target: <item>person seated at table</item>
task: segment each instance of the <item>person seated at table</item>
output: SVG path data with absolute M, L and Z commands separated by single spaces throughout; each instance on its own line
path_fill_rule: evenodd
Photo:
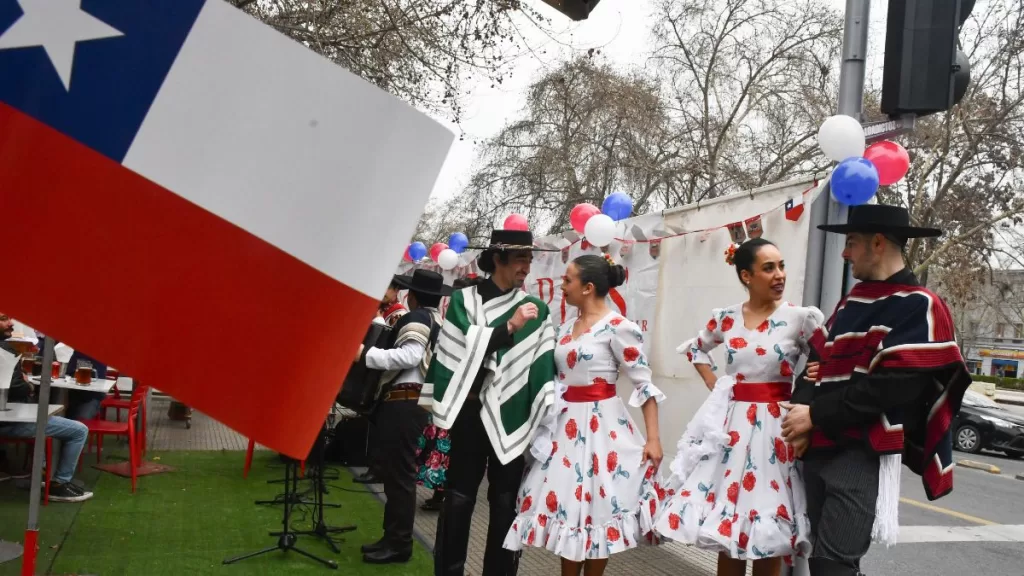
M 60 441 L 60 451 L 56 469 L 52 475 L 49 499 L 55 502 L 80 502 L 92 498 L 93 493 L 85 490 L 73 482 L 73 476 L 76 469 L 79 457 L 86 443 L 89 429 L 82 423 L 58 416 L 49 416 L 45 432 L 47 436 Z M 14 322 L 8 315 L 0 313 L 0 348 L 15 355 L 23 355 L 32 348 L 32 344 L 19 341 L 8 341 L 13 337 Z M 35 403 L 34 393 L 19 365 L 12 376 L 8 399 L 11 403 Z M 36 423 L 0 423 L 0 437 L 19 438 L 35 438 Z
M 81 421 L 95 419 L 99 415 L 102 401 L 107 397 L 107 393 L 81 390 L 69 390 L 67 413 L 69 418 Z M 102 380 L 106 377 L 106 365 L 76 350 L 68 363 L 68 373 L 72 374 L 79 360 L 89 361 L 92 365 L 95 377 Z

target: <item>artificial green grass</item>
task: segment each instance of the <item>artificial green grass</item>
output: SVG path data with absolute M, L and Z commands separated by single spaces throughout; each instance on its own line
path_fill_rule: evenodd
M 430 574 L 433 566 L 428 551 L 416 542 L 410 563 L 379 566 L 362 564 L 359 545 L 376 541 L 381 535 L 382 506 L 375 496 L 361 491 L 362 486 L 352 483 L 347 470 L 341 470 L 342 479 L 333 482 L 325 501 L 343 505 L 340 509 L 326 509 L 328 525 L 357 524 L 358 530 L 342 535 L 341 554 L 335 554 L 326 543 L 314 537 L 299 536 L 297 547 L 340 564 L 337 572 L 293 552 L 276 551 L 229 566 L 222 565 L 223 559 L 274 545 L 277 539 L 266 532 L 280 529 L 282 506 L 254 506 L 255 499 L 269 499 L 281 492 L 281 485 L 267 485 L 266 480 L 283 476 L 283 466 L 273 453 L 257 452 L 249 478 L 242 479 L 243 452 L 170 452 L 150 454 L 177 471 L 139 478 L 139 491 L 131 495 L 130 480 L 103 472 L 96 481 L 94 498 L 79 507 L 77 517 L 51 565 L 41 557 L 37 573 L 43 574 L 49 565 L 51 574 L 90 574 L 201 575 L 324 574 L 337 573 L 355 576 L 398 576 Z M 66 515 L 51 505 L 55 517 L 51 526 L 44 515 L 43 547 L 58 541 L 56 534 L 46 537 Z M 298 529 L 310 528 L 309 518 L 300 512 L 291 524 Z

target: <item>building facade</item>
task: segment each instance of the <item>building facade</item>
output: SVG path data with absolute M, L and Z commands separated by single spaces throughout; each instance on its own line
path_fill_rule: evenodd
M 953 314 L 962 350 L 969 369 L 974 374 L 1019 378 L 1024 377 L 1024 270 L 995 270 L 990 282 L 979 288 L 971 301 L 954 307 Z

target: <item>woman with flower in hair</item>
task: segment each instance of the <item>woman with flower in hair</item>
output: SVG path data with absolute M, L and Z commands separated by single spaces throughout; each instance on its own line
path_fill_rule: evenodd
M 605 301 L 610 289 L 625 282 L 625 270 L 602 256 L 589 255 L 576 258 L 568 267 L 561 286 L 567 303 L 578 308 L 578 317 L 560 327 L 555 342 L 556 380 L 556 403 L 530 446 L 535 462 L 524 476 L 518 499 L 518 515 L 506 538 L 505 548 L 519 551 L 525 546 L 540 546 L 562 557 L 562 575 L 601 576 L 610 555 L 636 546 L 639 542 L 653 536 L 652 523 L 658 507 L 658 488 L 652 479 L 663 456 L 658 433 L 658 403 L 666 398 L 651 382 L 651 371 L 642 349 L 642 333 L 636 325 L 610 309 Z M 647 435 L 644 439 L 615 390 L 621 370 L 634 383 L 629 405 L 642 408 Z
M 753 561 L 753 576 L 775 576 L 781 572 L 782 558 L 809 553 L 810 543 L 803 484 L 793 461 L 803 449 L 782 441 L 783 403 L 789 401 L 793 387 L 795 365 L 809 351 L 808 340 L 824 320 L 817 308 L 792 306 L 782 300 L 786 282 L 785 264 L 776 245 L 757 237 L 729 250 L 725 255 L 750 295 L 747 302 L 716 310 L 696 338 L 679 346 L 712 392 L 688 426 L 678 446 L 677 455 L 670 467 L 672 475 L 665 485 L 667 494 L 655 523 L 659 536 L 719 552 L 717 576 L 745 575 L 747 559 Z M 710 351 L 724 345 L 726 375 L 717 378 Z

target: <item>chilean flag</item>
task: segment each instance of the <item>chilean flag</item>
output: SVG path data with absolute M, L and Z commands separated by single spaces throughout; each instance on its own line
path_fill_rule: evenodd
M 206 413 L 259 442 L 294 457 L 305 457 L 341 384 L 433 186 L 453 139 L 450 130 L 220 0 L 0 0 L 0 213 L 3 217 L 5 279 L 0 284 L 0 310 Z

